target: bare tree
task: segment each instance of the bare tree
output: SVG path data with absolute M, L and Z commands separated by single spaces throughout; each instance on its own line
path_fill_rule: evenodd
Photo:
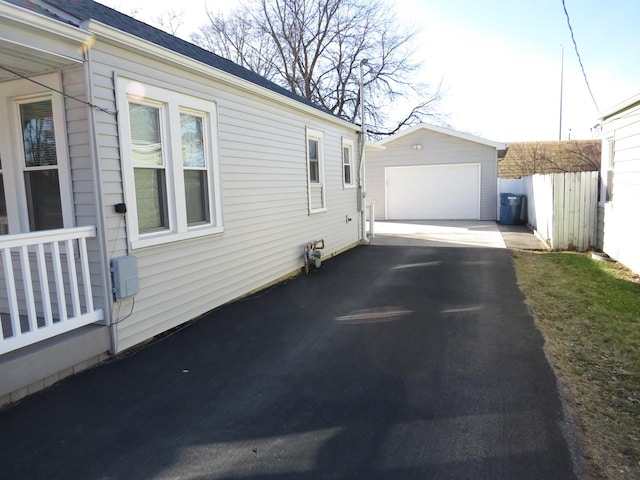
M 372 135 L 392 134 L 404 126 L 439 117 L 437 109 L 441 94 L 439 88 L 434 92 L 415 78 L 420 66 L 415 60 L 414 48 L 417 31 L 399 23 L 391 6 L 379 0 L 248 0 L 227 15 L 208 13 L 209 20 L 191 40 L 198 45 L 230 59 L 305 98 L 344 118 L 354 122 L 359 119 L 362 99 L 360 95 L 360 69 L 364 66 L 363 77 L 366 95 L 364 101 L 366 122 Z M 417 102 L 397 125 L 387 127 L 388 111 L 402 98 L 418 98 Z
M 512 174 L 517 177 L 524 177 L 544 172 L 549 160 L 546 149 L 541 142 L 523 142 L 510 145 L 507 154 L 510 160 L 510 169 Z
M 600 168 L 601 140 L 569 140 L 571 141 L 521 142 L 511 143 L 505 157 L 500 164 L 501 174 L 505 177 L 522 177 L 536 174 L 559 173 L 590 171 L 598 171 Z
M 561 172 L 596 171 L 600 171 L 601 155 L 601 140 L 570 140 L 564 144 L 560 155 L 554 156 L 550 159 L 551 166 Z
M 186 9 L 184 9 L 177 11 L 173 9 L 169 9 L 164 13 L 156 18 L 155 21 L 159 28 L 175 36 L 177 32 L 184 22 L 184 16 L 186 12 Z
M 250 16 L 239 13 L 247 7 L 242 6 L 227 16 L 213 13 L 207 9 L 209 23 L 201 27 L 199 33 L 192 34 L 191 39 L 198 45 L 238 64 L 271 80 L 275 79 L 278 73 L 274 59 L 276 54 L 275 46 L 269 37 L 263 34 Z

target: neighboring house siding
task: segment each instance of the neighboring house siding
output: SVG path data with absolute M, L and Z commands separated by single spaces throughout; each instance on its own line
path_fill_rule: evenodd
M 604 186 L 608 184 L 609 158 L 612 152 L 613 178 L 609 183 L 612 188 L 610 200 L 604 204 L 604 233 L 603 250 L 608 254 L 636 272 L 640 274 L 640 251 L 638 247 L 640 240 L 640 224 L 638 220 L 640 204 L 640 106 L 639 104 L 604 122 L 603 129 L 603 158 L 602 173 Z
M 385 202 L 385 168 L 397 166 L 462 164 L 480 164 L 480 208 L 479 215 L 481 220 L 496 220 L 497 165 L 496 148 L 480 144 L 467 140 L 428 130 L 419 130 L 414 133 L 387 143 L 385 150 L 367 151 L 366 156 L 366 181 L 367 203 L 375 202 L 376 220 L 386 219 Z M 414 149 L 414 145 L 422 145 L 421 152 Z
M 357 244 L 359 238 L 355 190 L 343 188 L 341 147 L 343 135 L 357 141 L 356 131 L 240 90 L 178 69 L 99 44 L 92 51 L 94 83 L 94 95 L 101 106 L 114 110 L 113 77 L 120 76 L 194 96 L 216 101 L 224 233 L 136 249 L 130 252 L 138 258 L 140 294 L 115 304 L 113 321 L 117 322 L 118 350 L 123 350 L 204 313 L 218 306 L 299 270 L 302 266 L 303 247 L 306 243 L 323 238 L 326 245 L 325 256 Z M 117 131 L 114 117 L 99 113 L 97 124 L 110 258 L 126 254 L 125 225 L 112 206 L 123 201 Z M 323 132 L 328 211 L 309 215 L 307 192 L 307 166 L 305 131 L 307 127 Z

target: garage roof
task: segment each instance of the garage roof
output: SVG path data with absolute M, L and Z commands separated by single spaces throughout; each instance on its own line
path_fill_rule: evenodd
M 459 138 L 484 145 L 493 147 L 500 151 L 506 151 L 508 147 L 506 144 L 489 140 L 479 137 L 449 129 L 432 125 L 421 123 L 398 133 L 383 140 L 376 143 L 375 145 L 383 146 L 389 143 L 411 134 L 419 130 L 427 130 Z

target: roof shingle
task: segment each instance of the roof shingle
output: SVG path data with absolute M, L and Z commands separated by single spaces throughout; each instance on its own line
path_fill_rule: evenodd
M 500 178 L 518 178 L 529 175 L 538 174 L 592 171 L 596 171 L 600 169 L 601 140 L 570 140 L 564 141 L 516 142 L 510 143 L 505 157 L 498 162 L 498 172 Z

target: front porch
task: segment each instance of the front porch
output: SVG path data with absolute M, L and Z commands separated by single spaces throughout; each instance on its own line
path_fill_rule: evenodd
M 95 307 L 87 247 L 87 239 L 96 237 L 96 228 L 91 226 L 66 229 L 62 229 L 3 236 L 0 240 L 0 247 L 3 294 L 0 300 L 0 326 L 2 333 L 0 340 L 0 355 L 38 342 L 104 319 L 104 309 Z
M 15 393 L 26 388 L 33 390 L 33 383 L 42 382 L 42 388 L 68 373 L 73 373 L 79 368 L 106 358 L 110 345 L 108 327 L 105 323 L 105 308 L 94 303 L 104 295 L 95 295 L 92 274 L 99 276 L 95 262 L 92 269 L 88 244 L 96 237 L 96 227 L 89 226 L 0 236 L 0 398 L 14 394 L 10 401 L 15 401 Z

